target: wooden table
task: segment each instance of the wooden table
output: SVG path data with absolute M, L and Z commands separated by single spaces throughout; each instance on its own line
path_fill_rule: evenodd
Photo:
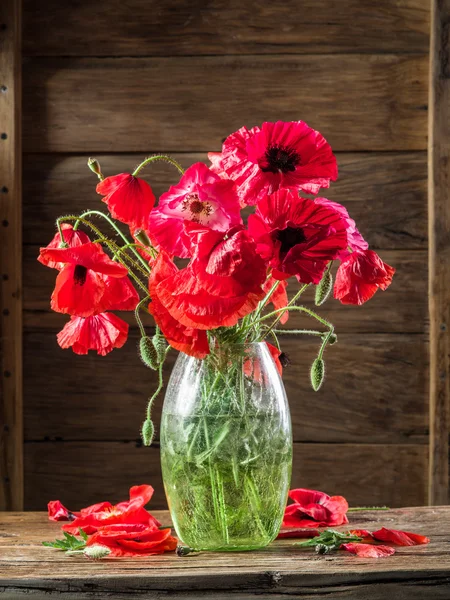
M 14 600 L 18 598 L 40 599 L 61 598 L 65 600 L 98 599 L 130 600 L 135 598 L 164 599 L 178 598 L 189 599 L 211 598 L 215 600 L 260 598 L 283 599 L 290 598 L 340 600 L 450 600 L 450 507 L 427 507 L 398 509 L 381 512 L 369 511 L 352 513 L 350 526 L 374 529 L 384 526 L 425 534 L 432 539 L 428 546 L 399 548 L 394 556 L 382 559 L 361 559 L 343 552 L 322 557 L 311 551 L 300 551 L 292 545 L 295 540 L 279 540 L 259 552 L 237 553 L 202 553 L 179 558 L 174 554 L 135 559 L 110 559 L 95 562 L 82 557 L 69 557 L 58 551 L 42 547 L 41 540 L 53 540 L 59 533 L 59 525 L 48 521 L 45 513 L 0 513 L 0 599 Z M 163 523 L 169 522 L 168 513 L 154 512 Z

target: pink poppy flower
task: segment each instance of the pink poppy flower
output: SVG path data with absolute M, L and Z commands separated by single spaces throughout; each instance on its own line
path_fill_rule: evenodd
M 178 184 L 170 187 L 169 191 L 162 195 L 157 208 L 151 212 L 149 222 L 149 233 L 153 243 L 173 255 L 185 258 L 190 257 L 190 239 L 184 229 L 185 222 L 194 222 L 217 231 L 225 231 L 234 226 L 242 223 L 239 202 L 234 183 L 227 179 L 223 179 L 213 172 L 203 163 L 194 163 L 185 173 Z
M 266 122 L 260 127 L 255 127 L 249 130 L 245 127 L 230 135 L 224 142 L 220 157 L 215 152 L 209 155 L 213 170 L 220 174 L 224 174 L 236 182 L 240 199 L 243 204 L 255 204 L 267 194 L 271 194 L 281 188 L 292 188 L 316 195 L 321 188 L 328 188 L 331 180 L 337 180 L 337 163 L 330 146 L 322 135 L 302 121 L 292 122 L 279 121 L 275 123 Z

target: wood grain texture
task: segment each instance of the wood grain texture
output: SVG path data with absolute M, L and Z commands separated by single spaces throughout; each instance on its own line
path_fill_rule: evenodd
M 420 333 L 426 331 L 428 322 L 427 301 L 427 256 L 425 250 L 411 252 L 409 251 L 380 251 L 381 257 L 389 264 L 395 267 L 397 271 L 392 284 L 386 292 L 379 291 L 370 301 L 361 307 L 345 306 L 332 298 L 318 311 L 336 326 L 337 333 L 384 333 L 388 332 L 407 333 Z M 65 316 L 50 311 L 50 297 L 55 284 L 56 272 L 43 266 L 36 261 L 39 251 L 38 246 L 24 246 L 24 324 L 27 330 L 43 330 L 62 328 L 66 320 Z M 313 322 L 309 318 L 293 312 L 286 326 L 291 328 L 302 327 L 310 328 Z M 304 305 L 314 309 L 314 292 L 309 290 L 303 295 Z M 133 313 L 128 312 L 121 315 L 132 327 L 137 327 Z M 290 295 L 298 291 L 298 283 L 293 279 L 289 284 Z M 153 326 L 152 320 L 149 316 L 145 321 Z
M 427 345 L 422 335 L 348 335 L 342 334 L 338 343 L 328 349 L 325 356 L 328 378 L 319 393 L 312 392 L 309 381 L 309 367 L 318 350 L 317 342 L 308 338 L 300 339 L 287 336 L 281 339 L 282 349 L 289 354 L 292 364 L 284 372 L 284 381 L 290 403 L 295 441 L 319 442 L 427 443 Z M 139 361 L 136 350 L 138 336 L 134 332 L 125 347 L 104 357 L 91 356 L 75 356 L 70 350 L 62 351 L 57 344 L 53 333 L 47 332 L 25 334 L 24 350 L 25 380 L 25 436 L 27 440 L 138 440 L 147 398 L 156 387 L 156 375 Z M 169 356 L 165 370 L 166 383 L 177 355 L 174 351 Z M 158 431 L 163 397 L 155 403 L 154 417 Z
M 373 248 L 390 249 L 427 249 L 427 158 L 425 153 L 419 152 L 395 153 L 374 153 L 339 153 L 337 157 L 339 168 L 339 179 L 327 190 L 323 190 L 323 194 L 333 200 L 344 204 Z M 87 156 L 25 154 L 24 159 L 24 244 L 46 245 L 54 234 L 56 217 L 69 212 L 78 214 L 87 208 L 106 208 L 95 191 L 97 179 L 86 166 Z M 145 169 L 141 175 L 150 182 L 157 197 L 178 181 L 178 174 L 171 165 L 161 162 Z M 134 169 L 143 156 L 125 155 L 97 155 L 105 175 L 110 175 Z M 203 161 L 209 164 L 205 153 L 173 154 L 185 169 L 195 162 Z
M 21 3 L 14 0 L 4 0 L 0 7 L 0 214 L 0 393 L 0 509 L 21 510 L 23 503 L 22 367 L 22 275 L 21 271 L 22 241 L 21 186 Z
M 450 199 L 449 195 L 450 159 L 450 71 L 449 67 L 450 47 L 448 32 L 450 13 L 450 1 L 432 0 L 432 18 L 430 64 L 429 162 L 429 299 L 430 321 L 430 479 L 429 500 L 431 504 L 447 503 L 449 495 L 449 467 L 450 365 L 449 361 L 450 343 L 449 331 L 450 325 Z
M 67 3 L 51 0 L 41 3 L 25 0 L 24 52 L 29 55 L 110 56 L 153 56 L 223 54 L 276 54 L 285 52 L 315 54 L 349 52 L 428 52 L 429 20 L 429 5 L 421 0 L 379 0 L 376 4 L 371 0 L 347 0 L 338 4 L 332 0 L 322 0 L 319 8 L 316 0 L 303 0 L 300 8 L 296 0 L 277 0 L 270 2 L 248 0 L 244 3 L 237 0 L 195 0 L 187 3 L 182 0 L 148 1 L 144 4 L 139 0 L 97 0 L 94 4 L 86 0 Z
M 399 508 L 384 512 L 366 511 L 349 515 L 351 528 L 375 530 L 383 526 L 420 533 L 431 537 L 431 543 L 427 546 L 398 548 L 395 555 L 386 560 L 367 560 L 355 558 L 343 551 L 326 556 L 318 556 L 312 551 L 300 551 L 293 546 L 294 540 L 277 540 L 261 551 L 237 553 L 201 553 L 180 559 L 174 553 L 120 560 L 89 561 L 79 557 L 68 557 L 52 549 L 42 549 L 41 540 L 54 540 L 60 530 L 60 524 L 48 522 L 47 513 L 0 513 L 1 530 L 0 541 L 0 588 L 8 599 L 62 597 L 71 600 L 112 598 L 119 600 L 134 598 L 159 599 L 163 597 L 190 599 L 207 598 L 248 600 L 259 597 L 280 600 L 290 597 L 315 600 L 331 597 L 343 600 L 384 600 L 391 597 L 397 600 L 447 600 L 450 575 L 449 531 L 450 509 L 446 507 L 432 508 Z M 171 523 L 169 512 L 156 510 L 155 515 L 162 523 Z
M 252 126 L 263 121 L 303 119 L 323 133 L 335 150 L 424 150 L 426 146 L 427 55 L 342 55 L 308 56 L 283 55 L 275 56 L 147 58 L 112 58 L 94 59 L 74 58 L 28 59 L 24 66 L 24 150 L 30 152 L 97 152 L 199 151 L 218 150 L 224 136 L 244 125 Z
M 129 487 L 143 482 L 152 484 L 156 491 L 151 503 L 152 508 L 166 508 L 160 469 L 159 447 L 146 448 L 131 442 L 116 442 L 50 442 L 25 444 L 25 510 L 44 510 L 49 500 L 59 499 L 72 510 L 103 500 L 119 501 L 127 497 Z M 314 489 L 324 489 L 332 494 L 344 494 L 352 506 L 385 505 L 393 507 L 404 505 L 407 501 L 420 506 L 426 501 L 426 476 L 428 449 L 426 445 L 316 444 L 304 444 L 294 443 L 293 471 L 291 488 L 304 487 Z

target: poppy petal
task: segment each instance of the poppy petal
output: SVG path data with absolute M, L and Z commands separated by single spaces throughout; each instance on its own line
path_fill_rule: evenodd
M 58 344 L 64 349 L 71 347 L 74 353 L 79 354 L 88 354 L 88 350 L 96 350 L 98 354 L 104 356 L 110 352 L 115 348 L 119 348 L 123 346 L 127 339 L 129 327 L 127 323 L 112 313 L 104 313 L 84 318 L 72 316 L 71 319 L 57 335 Z
M 90 242 L 88 235 L 82 231 L 78 230 L 74 230 L 72 225 L 67 223 L 62 223 L 61 226 L 64 242 L 70 247 L 79 246 Z M 60 270 L 64 267 L 64 263 L 58 262 L 51 259 L 48 256 L 42 255 L 42 250 L 49 249 L 58 249 L 61 245 L 61 237 L 58 231 L 46 248 L 41 248 L 41 253 L 37 260 L 46 266 Z
M 147 229 L 150 213 L 155 203 L 155 197 L 149 184 L 144 180 L 127 173 L 123 173 L 118 175 L 107 177 L 97 185 L 96 192 L 104 196 L 102 200 L 106 203 L 111 214 L 114 218 L 135 228 Z
M 431 541 L 428 537 L 418 534 L 398 530 L 388 529 L 384 527 L 372 533 L 375 540 L 389 542 L 399 546 L 411 546 L 427 544 Z
M 395 549 L 388 546 L 381 545 L 377 546 L 376 545 L 354 542 L 342 544 L 341 548 L 351 553 L 360 557 L 369 558 L 382 558 L 390 556 L 395 553 Z

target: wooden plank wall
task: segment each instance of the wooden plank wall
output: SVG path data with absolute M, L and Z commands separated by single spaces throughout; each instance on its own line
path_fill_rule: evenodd
M 4 0 L 0 5 L 0 510 L 21 510 L 23 506 L 23 420 L 22 397 L 22 249 L 21 158 L 21 4 L 15 0 Z
M 323 389 L 315 395 L 308 385 L 308 369 L 315 347 L 312 341 L 283 340 L 293 364 L 284 377 L 293 414 L 295 446 L 294 486 L 315 487 L 346 495 L 353 504 L 419 505 L 426 503 L 428 451 L 427 167 L 426 151 L 429 8 L 424 0 L 342 0 L 337 11 L 335 0 L 259 1 L 106 0 L 70 2 L 24 0 L 24 294 L 25 500 L 27 509 L 43 509 L 47 500 L 58 497 L 73 507 L 107 498 L 123 498 L 129 485 L 145 481 L 158 488 L 154 507 L 164 506 L 158 463 L 158 448 L 144 449 L 137 439 L 146 399 L 155 384 L 153 375 L 140 364 L 135 353 L 136 333 L 124 348 L 103 359 L 94 356 L 78 357 L 57 347 L 54 334 L 66 320 L 48 310 L 54 274 L 35 262 L 39 247 L 51 239 L 55 216 L 97 206 L 95 179 L 85 166 L 87 155 L 97 154 L 107 175 L 131 169 L 145 153 L 171 151 L 184 166 L 205 158 L 206 150 L 219 150 L 224 136 L 244 124 L 251 126 L 266 120 L 305 120 L 324 134 L 337 152 L 341 177 L 327 195 L 347 206 L 373 247 L 399 271 L 390 290 L 362 308 L 347 308 L 331 302 L 322 311 L 336 324 L 340 342 L 327 352 L 328 378 Z M 145 172 L 158 194 L 176 180 L 176 173 L 164 165 Z M 299 326 L 305 323 L 296 317 L 291 322 Z
M 450 207 L 449 199 L 450 117 L 450 72 L 449 68 L 450 44 L 448 33 L 448 25 L 450 17 L 450 1 L 432 0 L 431 39 L 430 44 L 429 125 L 429 264 L 430 353 L 430 433 L 429 500 L 430 504 L 447 504 L 449 500 L 449 436 L 450 414 L 450 366 L 449 362 L 450 342 Z

